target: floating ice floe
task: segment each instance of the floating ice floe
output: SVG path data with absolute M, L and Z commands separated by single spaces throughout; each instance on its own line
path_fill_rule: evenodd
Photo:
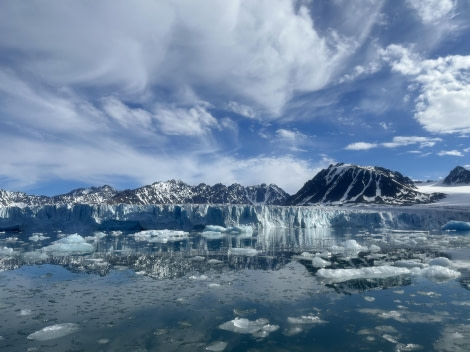
M 254 256 L 258 254 L 258 252 L 256 249 L 250 248 L 230 248 L 228 252 L 229 255 L 249 256 Z
M 58 256 L 77 255 L 86 254 L 94 252 L 95 248 L 92 244 L 86 242 L 86 240 L 81 236 L 77 234 L 73 234 L 61 239 L 54 242 L 50 245 L 42 248 L 41 251 L 50 254 Z
M 0 258 L 5 257 L 12 257 L 16 255 L 16 253 L 12 248 L 6 247 L 2 247 L 4 248 L 0 248 Z
M 452 221 L 454 220 L 447 222 L 443 227 L 442 225 L 442 230 L 453 231 L 470 231 L 470 222 L 458 221 Z
M 448 258 L 444 257 L 440 257 L 430 260 L 428 264 L 431 266 L 436 266 L 449 267 L 453 264 L 452 263 Z
M 136 241 L 144 242 L 157 243 L 162 243 L 173 242 L 181 240 L 188 238 L 189 233 L 188 232 L 172 230 L 148 230 L 144 231 L 141 231 L 137 233 L 133 234 Z
M 46 327 L 31 334 L 26 338 L 30 340 L 45 341 L 60 338 L 76 332 L 79 330 L 79 326 L 74 323 L 64 323 L 60 324 L 57 324 Z
M 256 319 L 255 321 L 251 321 L 245 318 L 236 318 L 232 320 L 227 322 L 220 325 L 219 328 L 225 330 L 243 334 L 252 334 L 256 337 L 266 337 L 270 333 L 275 331 L 279 329 L 279 325 L 273 325 L 269 324 L 269 320 L 264 318 Z
M 330 262 L 319 257 L 314 257 L 312 260 L 312 266 L 316 268 L 323 268 L 327 266 L 330 266 L 331 264 Z
M 321 324 L 328 323 L 319 317 L 314 315 L 303 315 L 299 317 L 288 317 L 287 319 L 288 323 L 293 324 L 297 324 L 301 325 L 306 324 Z
M 220 352 L 224 350 L 227 346 L 227 343 L 222 341 L 217 342 L 213 343 L 205 348 L 205 350 L 216 352 Z
M 395 267 L 386 265 L 385 266 L 371 267 L 366 267 L 358 269 L 321 269 L 317 271 L 316 275 L 322 279 L 326 279 L 331 282 L 342 282 L 354 279 L 381 278 L 402 275 L 406 274 L 410 274 L 410 270 L 406 268 Z
M 454 279 L 460 276 L 460 272 L 446 267 L 440 266 L 434 265 L 436 266 L 431 266 L 427 268 L 421 269 L 418 273 L 418 274 L 431 280 L 439 282 L 444 281 L 446 281 Z
M 203 235 L 207 235 L 209 232 L 211 235 L 215 235 L 215 233 L 237 234 L 243 234 L 250 235 L 254 232 L 251 226 L 242 225 L 238 226 L 229 227 L 225 227 L 214 225 L 206 225 L 203 231 Z
M 362 246 L 355 240 L 347 240 L 341 245 L 343 246 L 336 246 L 336 245 L 331 247 L 331 252 L 335 254 L 340 254 L 346 257 L 355 257 L 361 252 L 368 252 L 370 248 L 363 246 Z
M 29 237 L 29 240 L 32 241 L 37 242 L 43 240 L 48 239 L 50 238 L 45 236 L 41 233 L 33 233 L 33 235 Z

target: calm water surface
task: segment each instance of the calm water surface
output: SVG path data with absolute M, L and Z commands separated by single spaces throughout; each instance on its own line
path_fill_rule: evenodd
M 205 232 L 127 233 L 117 232 L 70 235 L 59 233 L 0 233 L 0 351 L 416 351 L 470 351 L 470 236 L 466 234 L 431 232 L 406 232 L 315 229 L 274 229 L 254 233 L 216 228 Z M 372 275 L 360 270 L 385 266 L 411 270 L 395 275 Z M 319 276 L 320 265 L 339 274 L 333 280 Z M 359 269 L 358 274 L 353 277 L 340 269 Z M 425 271 L 429 267 L 440 268 L 439 273 Z M 446 270 L 459 276 L 445 276 Z M 75 239 L 64 243 L 63 238 Z

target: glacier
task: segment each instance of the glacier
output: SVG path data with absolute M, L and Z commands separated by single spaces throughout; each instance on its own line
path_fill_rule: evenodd
M 207 225 L 215 225 L 222 228 L 212 228 L 218 232 L 223 228 L 242 231 L 248 227 L 256 228 L 365 228 L 418 229 L 438 229 L 451 221 L 470 222 L 470 208 L 463 207 L 389 206 L 359 207 L 321 206 L 283 206 L 261 205 L 204 205 L 187 204 L 183 205 L 75 204 L 54 205 L 19 207 L 0 207 L 0 231 L 18 230 L 25 231 L 36 231 L 58 230 L 74 232 L 83 231 L 103 231 L 124 230 L 135 231 L 168 229 L 181 230 L 203 229 Z

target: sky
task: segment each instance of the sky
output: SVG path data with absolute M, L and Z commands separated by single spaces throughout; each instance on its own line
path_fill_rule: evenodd
M 90 0 L 72 1 L 1 0 L 0 9 L 0 189 L 47 195 L 62 194 L 79 187 L 110 185 L 118 189 L 132 189 L 160 181 L 179 179 L 191 185 L 220 183 L 250 185 L 272 182 L 292 194 L 324 167 L 339 162 L 384 167 L 418 180 L 443 178 L 457 165 L 470 166 L 470 0 L 207 0 L 203 1 L 181 0 Z

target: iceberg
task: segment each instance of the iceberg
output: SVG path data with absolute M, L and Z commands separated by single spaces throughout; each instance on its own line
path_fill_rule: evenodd
M 95 247 L 91 244 L 87 243 L 85 239 L 81 236 L 77 234 L 73 234 L 61 239 L 54 242 L 50 245 L 42 248 L 40 251 L 57 256 L 79 255 L 91 253 L 95 251 Z
M 410 274 L 410 270 L 406 268 L 395 267 L 386 265 L 382 266 L 376 267 L 366 267 L 358 269 L 319 269 L 316 274 L 319 278 L 324 279 L 331 282 L 342 282 L 355 279 L 368 279 L 389 277 Z
M 442 282 L 451 280 L 456 278 L 460 276 L 460 272 L 451 269 L 446 267 L 435 265 L 436 266 L 431 266 L 427 268 L 422 269 L 419 273 L 421 275 L 433 281 Z
M 63 323 L 61 324 L 57 324 L 48 326 L 29 335 L 27 339 L 31 340 L 42 341 L 46 341 L 63 337 L 76 332 L 79 330 L 79 326 L 74 323 Z
M 448 222 L 443 226 L 442 225 L 442 230 L 451 231 L 470 231 L 470 222 L 458 221 L 453 220 Z
M 279 325 L 271 325 L 267 319 L 261 318 L 254 321 L 244 318 L 236 318 L 220 325 L 219 328 L 225 330 L 243 334 L 252 334 L 258 337 L 266 337 L 270 333 L 279 329 Z
M 148 230 L 146 231 L 141 231 L 137 233 L 133 234 L 136 241 L 155 243 L 164 243 L 173 242 L 185 239 L 188 237 L 189 233 L 183 231 L 167 230 Z

